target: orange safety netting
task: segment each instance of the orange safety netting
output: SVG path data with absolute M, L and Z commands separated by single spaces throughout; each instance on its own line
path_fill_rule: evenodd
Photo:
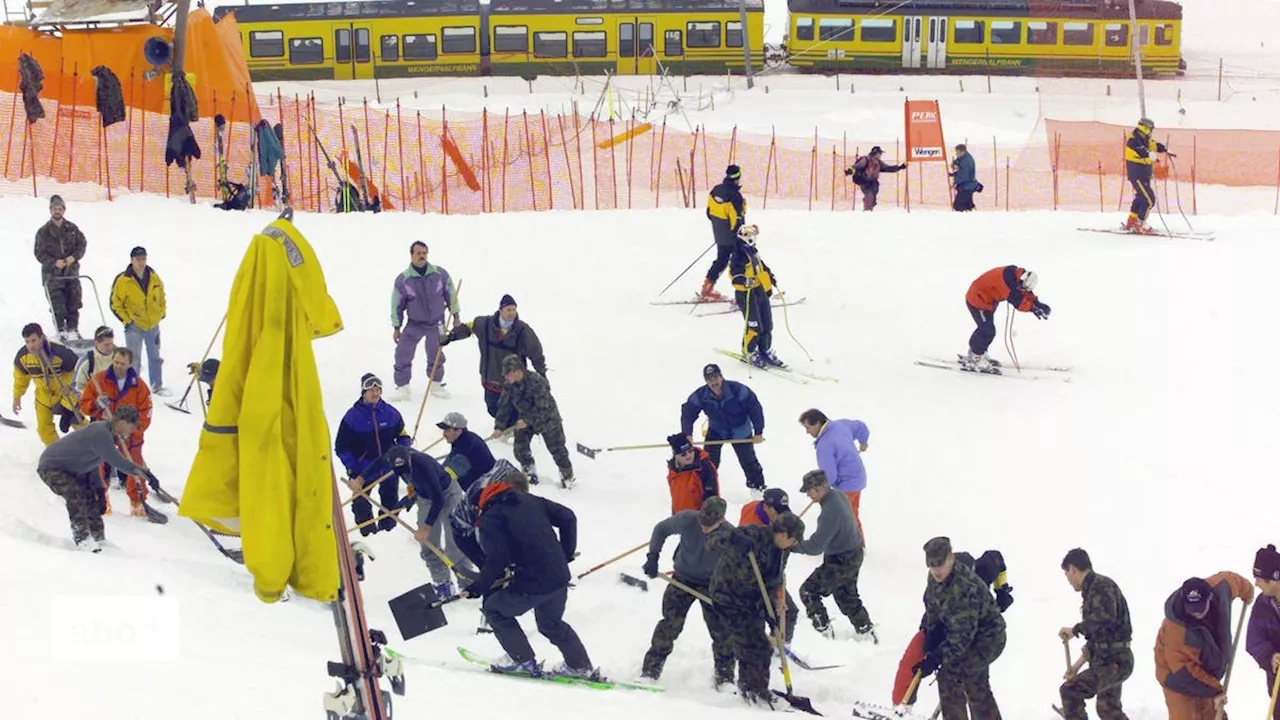
M 751 208 L 783 208 L 834 211 L 861 208 L 860 193 L 843 171 L 876 143 L 885 149 L 887 162 L 899 162 L 905 151 L 899 138 L 828 138 L 818 129 L 809 137 L 689 131 L 661 118 L 591 119 L 580 114 L 431 112 L 363 104 L 327 104 L 280 94 L 256 98 L 264 119 L 283 124 L 287 175 L 294 208 L 332 211 L 339 177 L 356 157 L 351 127 L 357 130 L 366 178 L 389 206 L 402 211 L 464 214 L 562 209 L 699 208 L 728 163 L 740 165 Z M 4 190 L 39 193 L 39 182 L 86 184 L 57 190 L 68 197 L 101 198 L 106 190 L 182 195 L 182 172 L 162 163 L 168 116 L 134 109 L 129 120 L 110 127 L 103 138 L 92 102 L 71 96 L 65 104 L 45 101 L 49 116 L 31 126 L 28 138 L 18 96 L 0 93 L 0 130 L 11 129 L 0 146 Z M 948 146 L 966 141 L 986 190 L 974 198 L 979 210 L 1120 210 L 1132 198 L 1121 160 L 1126 127 L 1045 120 L 1045 143 L 1014 148 L 967 138 L 947 138 Z M 1156 130 L 1157 138 L 1179 153 L 1173 172 L 1158 169 L 1156 187 L 1161 210 L 1176 206 L 1187 212 L 1277 211 L 1280 206 L 1280 131 Z M 223 112 L 229 121 L 228 160 L 230 180 L 245 183 L 250 162 L 249 123 L 219 97 L 194 127 L 205 156 L 192 166 L 200 197 L 215 197 L 212 113 Z M 903 173 L 881 176 L 880 207 L 947 208 L 952 198 L 943 163 L 914 163 Z M 271 180 L 260 179 L 259 205 L 272 205 Z M 335 161 L 336 174 L 328 168 L 321 145 Z M 1223 192 L 1227 188 L 1251 188 L 1254 192 Z

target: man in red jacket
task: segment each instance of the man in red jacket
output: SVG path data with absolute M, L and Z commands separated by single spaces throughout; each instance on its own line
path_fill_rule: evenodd
M 966 295 L 966 305 L 977 327 L 970 337 L 968 353 L 960 359 L 961 365 L 967 369 L 990 374 L 1000 374 L 999 364 L 987 358 L 986 352 L 996 335 L 993 315 L 1000 302 L 1007 302 L 1016 309 L 1023 312 L 1032 312 L 1038 319 L 1047 319 L 1051 311 L 1049 306 L 1039 301 L 1034 292 L 1038 279 L 1036 273 L 1014 265 L 990 269 L 973 281 Z
M 707 452 L 693 445 L 685 435 L 678 433 L 668 436 L 667 441 L 672 446 L 673 456 L 667 463 L 668 472 L 667 476 L 672 502 L 672 515 L 685 510 L 700 510 L 707 499 L 719 496 L 718 473 Z
M 1225 704 L 1226 696 L 1222 681 L 1231 658 L 1231 607 L 1233 599 L 1242 599 L 1247 606 L 1253 599 L 1253 589 L 1247 578 L 1225 570 L 1206 579 L 1192 577 L 1166 599 L 1164 619 L 1158 633 L 1154 650 L 1156 677 L 1163 689 L 1170 720 L 1202 720 L 1213 717 Z

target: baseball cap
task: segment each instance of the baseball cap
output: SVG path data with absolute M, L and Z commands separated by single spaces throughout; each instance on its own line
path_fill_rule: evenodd
M 822 469 L 808 471 L 803 477 L 800 492 L 807 492 L 810 490 L 824 487 L 830 484 L 826 474 Z
M 926 555 L 926 562 L 929 567 L 937 567 L 941 566 L 952 552 L 952 547 L 949 538 L 942 536 L 931 538 L 923 547 Z
M 771 508 L 780 513 L 786 512 L 790 511 L 788 494 L 782 488 L 770 488 L 765 491 L 761 500 L 762 504 Z
M 465 430 L 467 427 L 467 420 L 461 413 L 455 412 L 451 412 L 446 415 L 442 421 L 435 425 L 440 429 L 454 429 Z
M 1184 609 L 1188 612 L 1198 614 L 1205 609 L 1213 593 L 1213 589 L 1207 581 L 1201 578 L 1190 578 L 1184 582 L 1180 590 L 1181 597 Z
M 716 364 L 712 363 L 704 366 L 703 371 L 703 375 L 704 379 L 708 379 L 712 377 L 723 376 L 720 367 Z
M 131 258 L 138 257 L 147 257 L 147 252 L 145 248 L 141 246 L 135 246 L 131 251 L 130 256 Z

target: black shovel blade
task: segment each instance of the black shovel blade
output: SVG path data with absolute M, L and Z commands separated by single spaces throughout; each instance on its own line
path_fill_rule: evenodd
M 786 700 L 795 709 L 817 716 L 823 716 L 812 705 L 810 699 L 801 696 L 797 696 L 790 692 L 784 692 L 775 689 L 771 691 L 776 695 Z
M 26 427 L 24 422 L 17 420 L 8 418 L 0 417 L 0 423 L 8 427 L 20 429 L 25 429 Z
M 402 637 L 406 641 L 447 625 L 447 620 L 433 585 L 427 583 L 390 600 L 388 604 Z
M 174 403 L 166 403 L 167 407 L 180 412 L 190 415 L 191 411 L 184 407 Z
M 590 458 L 594 459 L 601 450 L 590 448 L 580 443 L 576 443 L 576 451 Z
M 629 575 L 624 573 L 620 573 L 619 578 L 623 583 L 640 589 L 647 592 L 649 590 L 647 581 Z

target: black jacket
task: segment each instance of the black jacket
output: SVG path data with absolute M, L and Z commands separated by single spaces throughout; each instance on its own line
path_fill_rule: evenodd
M 479 533 L 480 543 L 486 558 L 475 586 L 486 590 L 502 576 L 507 567 L 514 568 L 514 577 L 508 589 L 528 595 L 543 595 L 567 587 L 571 578 L 568 565 L 576 550 L 577 523 L 575 514 L 568 508 L 541 497 L 518 492 L 503 484 L 492 486 L 496 492 L 483 494 L 480 504 Z
M 447 336 L 445 344 L 475 335 L 479 345 L 479 363 L 482 383 L 489 391 L 501 393 L 504 384 L 503 361 L 508 355 L 517 355 L 532 365 L 533 369 L 541 375 L 546 375 L 546 361 L 540 341 L 533 329 L 517 317 L 509 330 L 503 332 L 499 320 L 499 312 L 491 315 L 476 317 L 472 322 L 456 326 Z
M 464 430 L 456 442 L 452 444 L 450 452 L 444 462 L 445 469 L 457 481 L 465 493 L 482 474 L 489 472 L 494 466 L 496 460 L 482 437 L 469 430 Z

